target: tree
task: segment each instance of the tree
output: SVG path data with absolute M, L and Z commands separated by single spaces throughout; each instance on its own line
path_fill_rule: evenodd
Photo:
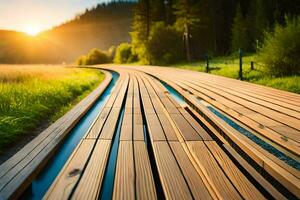
M 139 60 L 143 62 L 144 63 L 148 63 L 148 60 L 146 51 L 146 47 L 150 32 L 151 21 L 150 16 L 150 1 L 148 0 L 142 0 L 138 2 L 138 3 L 135 10 L 134 18 L 132 26 L 131 39 L 132 37 L 132 51 L 138 56 Z
M 266 37 L 263 46 L 259 52 L 259 60 L 265 64 L 265 69 L 270 73 L 276 75 L 284 75 L 298 73 L 300 72 L 300 58 L 299 54 L 300 50 L 300 17 L 296 18 L 286 19 L 286 27 L 278 24 L 275 27 L 274 32 L 270 32 L 266 34 Z
M 249 36 L 250 44 L 251 44 L 250 49 L 253 50 L 257 50 L 258 46 L 258 44 L 263 42 L 264 34 L 264 32 L 268 29 L 269 25 L 268 17 L 266 13 L 266 5 L 265 1 L 261 0 L 252 0 L 251 2 L 249 11 L 247 17 L 247 24 Z
M 184 45 L 185 47 L 186 59 L 190 62 L 192 58 L 191 51 L 190 40 L 192 36 L 191 31 L 191 29 L 195 27 L 199 21 L 199 19 L 196 14 L 196 12 L 197 6 L 193 6 L 191 2 L 188 1 L 190 0 L 178 0 L 176 4 L 174 5 L 175 9 L 174 13 L 177 18 L 176 21 L 175 26 L 177 29 L 183 33 Z
M 238 5 L 235 17 L 233 22 L 232 29 L 231 47 L 231 51 L 232 53 L 238 50 L 238 49 L 242 49 L 245 51 L 249 49 L 249 38 L 248 38 L 246 22 L 243 16 L 240 4 L 238 4 Z
M 127 43 L 122 43 L 117 47 L 115 56 L 114 61 L 114 63 L 129 63 L 135 61 L 136 61 L 135 57 L 132 52 L 132 48 L 131 44 Z
M 149 41 L 147 47 L 148 52 L 150 60 L 152 64 L 168 64 L 180 61 L 183 57 L 182 52 L 182 43 L 180 39 L 181 34 L 173 27 L 169 25 L 167 25 L 163 22 L 157 22 L 153 24 L 150 34 Z

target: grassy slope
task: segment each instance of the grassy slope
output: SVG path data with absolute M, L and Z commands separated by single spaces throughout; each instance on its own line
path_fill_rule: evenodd
M 104 75 L 100 72 L 96 70 L 66 68 L 54 66 L 45 67 L 45 66 L 5 66 L 0 66 L 0 152 L 8 145 L 27 134 L 28 134 L 42 123 L 54 121 L 64 114 L 96 87 L 104 79 Z
M 250 62 L 256 60 L 255 56 L 250 56 L 243 57 L 243 76 L 245 80 L 250 82 L 275 88 L 300 94 L 300 76 L 278 77 L 272 77 L 263 73 L 262 70 L 261 65 L 255 63 L 255 70 L 251 71 L 250 68 Z M 210 63 L 211 70 L 210 73 L 236 79 L 238 78 L 239 66 L 239 59 L 231 57 L 219 57 L 211 60 Z M 183 63 L 174 65 L 175 67 L 192 70 L 203 72 L 205 71 L 206 62 L 196 62 L 189 64 Z

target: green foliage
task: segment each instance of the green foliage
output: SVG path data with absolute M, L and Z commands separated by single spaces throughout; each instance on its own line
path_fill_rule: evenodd
M 0 153 L 6 145 L 8 145 L 27 134 L 28 134 L 42 123 L 46 121 L 51 120 L 54 115 L 56 119 L 69 110 L 74 105 L 73 100 L 79 98 L 77 97 L 83 98 L 82 94 L 92 90 L 96 85 L 102 81 L 104 76 L 100 72 L 95 70 L 77 69 L 57 68 L 53 69 L 53 73 L 48 71 L 40 73 L 45 70 L 41 69 L 38 73 L 33 72 L 28 74 L 20 72 L 24 72 L 29 71 L 23 69 L 14 70 L 16 71 L 9 70 L 7 74 L 4 72 L 0 73 Z M 15 76 L 24 77 L 16 81 Z M 4 78 L 3 80 L 3 74 L 6 74 Z
M 181 36 L 179 32 L 174 28 L 170 26 L 166 26 L 163 22 L 156 22 L 152 27 L 150 34 L 149 41 L 147 47 L 148 52 L 150 60 L 152 64 L 167 64 L 176 62 L 180 61 L 183 57 L 182 52 L 182 47 Z
M 130 33 L 132 42 L 132 50 L 133 54 L 137 55 L 140 62 L 144 64 L 149 64 L 149 60 L 147 56 L 147 52 L 146 47 L 147 44 L 150 31 L 150 4 L 149 0 L 140 0 L 135 10 L 134 21 L 133 19 L 132 28 L 132 32 Z
M 286 19 L 286 26 L 278 25 L 278 23 L 275 27 L 274 32 L 270 32 L 266 34 L 264 43 L 262 48 L 260 49 L 259 56 L 260 61 L 264 63 L 266 71 L 272 74 L 277 75 L 283 75 L 296 73 L 300 73 L 300 17 L 292 19 Z
M 187 61 L 191 61 L 192 58 L 191 47 L 190 41 L 193 36 L 191 30 L 195 28 L 198 24 L 200 20 L 196 13 L 197 13 L 198 7 L 190 3 L 189 0 L 179 0 L 174 6 L 175 10 L 174 14 L 176 15 L 177 19 L 176 18 L 176 23 L 174 25 L 177 29 L 183 33 L 184 43 Z
M 231 52 L 233 53 L 240 49 L 244 50 L 244 51 L 249 49 L 249 39 L 247 33 L 247 29 L 246 22 L 243 16 L 240 5 L 238 5 L 235 17 L 233 23 L 232 29 L 231 48 Z
M 86 56 L 82 56 L 76 61 L 77 65 L 89 65 L 102 64 L 111 62 L 110 56 L 106 54 L 107 53 L 101 51 L 97 49 L 92 49 Z
M 114 59 L 114 62 L 117 63 L 121 64 L 122 63 L 130 63 L 136 61 L 136 57 L 132 52 L 132 45 L 128 43 L 122 43 L 117 47 L 116 52 Z
M 248 35 L 250 42 L 249 50 L 253 51 L 257 51 L 260 45 L 263 41 L 265 31 L 268 30 L 269 26 L 270 26 L 267 13 L 267 2 L 264 0 L 252 0 L 250 4 L 250 7 L 247 16 L 247 23 Z
M 244 80 L 249 82 L 279 89 L 300 94 L 300 76 L 292 76 L 276 77 L 269 75 L 263 71 L 259 63 L 255 62 L 254 67 L 255 65 L 255 70 L 250 70 L 250 62 L 258 60 L 256 55 L 245 55 L 243 59 L 243 72 Z M 223 57 L 214 57 L 210 62 L 210 73 L 213 74 L 238 79 L 239 64 L 239 60 L 237 57 L 229 56 Z M 185 69 L 203 72 L 205 72 L 206 67 L 206 63 L 203 61 L 200 62 L 176 64 L 175 67 Z

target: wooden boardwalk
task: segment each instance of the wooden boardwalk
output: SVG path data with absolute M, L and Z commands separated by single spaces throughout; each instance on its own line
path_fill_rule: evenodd
M 254 199 L 300 199 L 300 99 L 299 95 L 221 77 L 183 70 L 158 67 L 138 67 L 98 66 L 103 69 L 116 71 L 120 76 L 109 98 L 91 127 L 74 151 L 45 195 L 43 199 L 105 199 L 104 188 L 110 178 L 113 184 L 111 190 L 113 199 Z M 13 157 L 0 166 L 0 199 L 18 198 L 30 184 L 44 164 L 59 145 L 68 132 L 102 92 L 112 79 L 106 70 L 107 77 L 98 89 L 65 116 L 44 132 Z M 113 154 L 111 150 L 116 147 L 117 154 L 112 177 L 107 174 Z M 176 90 L 184 101 L 177 101 L 164 85 L 162 81 Z

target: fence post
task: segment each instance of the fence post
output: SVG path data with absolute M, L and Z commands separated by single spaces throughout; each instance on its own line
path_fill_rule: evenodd
M 205 57 L 206 59 L 206 73 L 209 73 L 209 57 L 206 53 Z
M 243 65 L 242 60 L 243 53 L 242 49 L 239 49 L 239 64 L 240 68 L 239 73 L 239 79 L 242 80 L 243 80 L 242 67 L 242 63 Z
M 255 62 L 251 61 L 251 70 L 254 70 L 254 63 Z

